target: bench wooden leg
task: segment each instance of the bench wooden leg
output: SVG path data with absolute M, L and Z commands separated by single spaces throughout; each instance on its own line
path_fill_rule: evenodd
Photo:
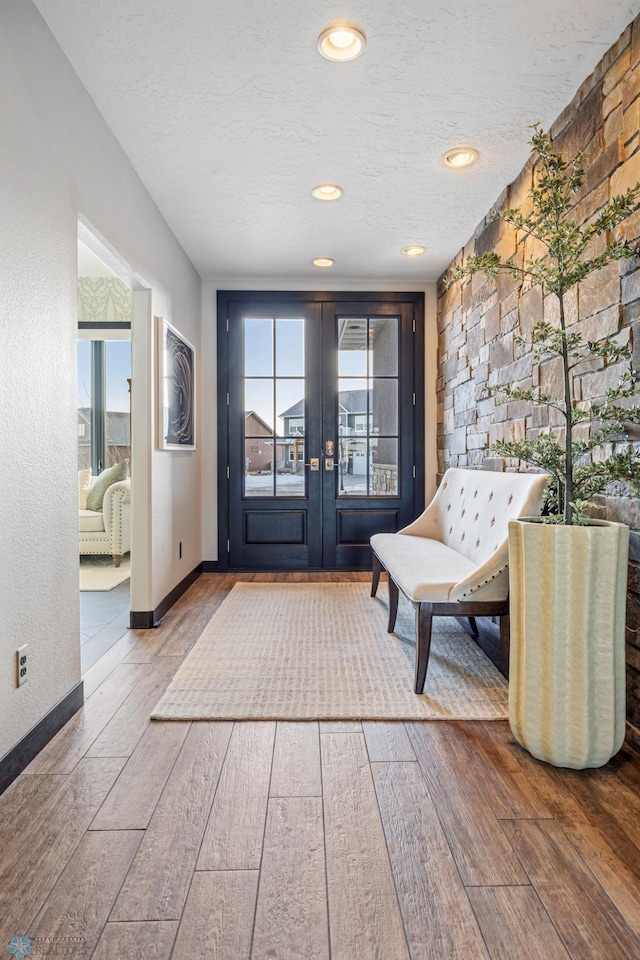
M 473 636 L 478 638 L 479 633 L 475 617 L 470 615 L 468 618 L 470 628 Z
M 382 570 L 382 564 L 374 551 L 372 556 L 373 560 L 372 573 L 371 596 L 375 597 L 376 595 Z
M 500 616 L 500 638 L 502 651 L 505 663 L 507 678 L 509 674 L 510 638 L 510 617 L 508 613 Z
M 416 607 L 416 651 L 414 692 L 422 695 L 426 678 L 431 644 L 433 608 L 432 603 L 418 603 Z
M 120 565 L 123 557 L 123 555 L 113 555 L 112 557 L 113 559 L 114 565 L 117 569 Z
M 396 620 L 399 596 L 399 588 L 392 579 L 390 575 L 388 575 L 389 601 L 389 615 L 387 632 L 392 633 L 394 629 Z

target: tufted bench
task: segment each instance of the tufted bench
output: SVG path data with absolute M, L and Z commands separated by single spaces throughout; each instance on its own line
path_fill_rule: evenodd
M 451 469 L 446 472 L 431 504 L 415 521 L 395 534 L 381 533 L 371 537 L 373 556 L 372 596 L 376 595 L 381 571 L 386 570 L 389 578 L 389 633 L 394 629 L 400 590 L 415 607 L 417 644 L 414 691 L 422 694 L 427 671 L 433 616 L 468 616 L 475 630 L 474 616 L 500 616 L 500 632 L 503 649 L 508 659 L 509 620 L 508 593 L 508 522 L 520 516 L 540 516 L 547 480 L 546 474 L 503 473 L 458 469 Z

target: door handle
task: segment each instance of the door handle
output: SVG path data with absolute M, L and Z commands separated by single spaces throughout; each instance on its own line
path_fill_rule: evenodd
M 311 472 L 318 472 L 320 469 L 319 458 L 310 458 L 309 462 L 303 465 L 310 467 Z

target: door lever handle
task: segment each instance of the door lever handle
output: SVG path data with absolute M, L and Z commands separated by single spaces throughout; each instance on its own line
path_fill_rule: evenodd
M 310 467 L 311 472 L 318 472 L 320 468 L 319 463 L 319 458 L 311 458 L 309 462 L 303 465 Z

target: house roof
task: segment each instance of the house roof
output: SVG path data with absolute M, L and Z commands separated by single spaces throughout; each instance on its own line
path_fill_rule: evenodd
M 272 429 L 265 421 L 255 410 L 249 410 L 245 412 L 245 421 L 250 417 L 254 417 L 264 428 L 270 435 L 273 432 Z
M 367 411 L 367 394 L 371 392 L 365 389 L 360 390 L 346 391 L 341 391 L 338 398 L 339 404 L 347 413 L 356 414 L 360 413 L 364 415 Z M 304 399 L 301 399 L 278 416 L 284 419 L 300 417 L 304 417 Z

